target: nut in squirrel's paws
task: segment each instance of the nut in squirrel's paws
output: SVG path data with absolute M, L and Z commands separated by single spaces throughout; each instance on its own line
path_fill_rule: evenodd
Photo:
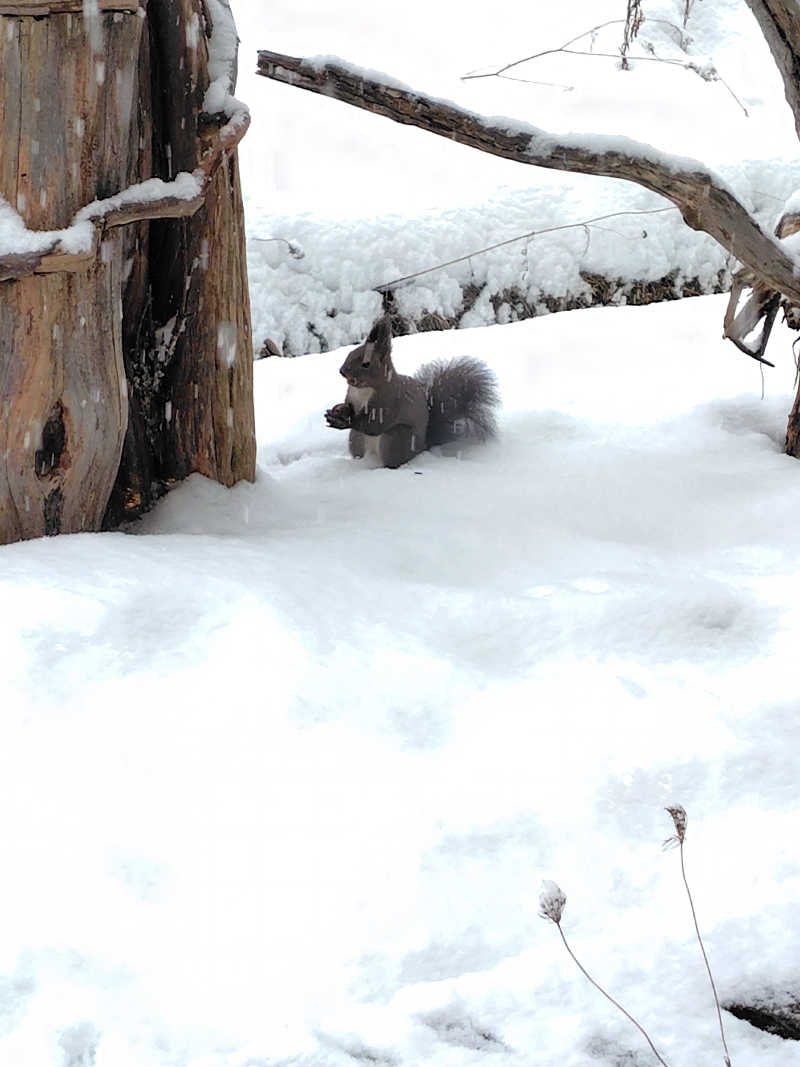
M 330 427 L 340 429 L 345 429 L 350 428 L 352 412 L 349 403 L 340 403 L 325 411 L 325 417 L 327 422 Z

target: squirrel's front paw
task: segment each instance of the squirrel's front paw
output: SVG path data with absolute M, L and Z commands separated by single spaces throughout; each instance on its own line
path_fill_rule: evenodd
M 352 412 L 349 403 L 340 403 L 325 411 L 325 417 L 329 427 L 339 429 L 350 429 Z

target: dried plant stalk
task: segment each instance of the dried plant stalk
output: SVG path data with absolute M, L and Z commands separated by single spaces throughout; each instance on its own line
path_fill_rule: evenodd
M 715 1003 L 724 1055 L 724 1060 L 726 1067 L 731 1067 L 731 1062 L 725 1036 L 720 1004 L 712 972 L 700 931 L 693 899 L 686 875 L 684 855 L 684 844 L 686 832 L 687 818 L 685 809 L 680 804 L 666 808 L 672 818 L 676 831 L 675 835 L 667 839 L 665 846 L 677 846 L 679 850 L 682 877 L 689 902 L 695 930 L 710 983 Z
M 641 10 L 641 0 L 627 0 L 627 9 L 622 43 L 620 51 L 622 57 L 621 64 L 623 70 L 629 70 L 628 55 L 631 43 L 637 35 L 644 20 L 644 16 Z
M 561 926 L 561 918 L 566 901 L 566 897 L 562 890 L 553 881 L 546 881 L 540 896 L 540 916 L 554 923 L 558 930 L 567 952 L 586 979 L 635 1026 L 644 1037 L 659 1063 L 664 1067 L 669 1066 L 659 1053 L 644 1027 L 612 996 L 592 977 L 579 960 L 573 951 L 568 942 Z

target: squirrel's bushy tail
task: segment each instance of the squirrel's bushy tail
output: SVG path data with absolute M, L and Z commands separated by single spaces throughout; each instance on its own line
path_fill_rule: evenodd
M 496 408 L 500 402 L 499 388 L 494 373 L 480 360 L 465 355 L 448 361 L 438 360 L 421 366 L 415 376 L 425 387 L 428 399 L 429 417 L 426 439 L 427 447 L 463 440 L 484 442 L 496 436 Z

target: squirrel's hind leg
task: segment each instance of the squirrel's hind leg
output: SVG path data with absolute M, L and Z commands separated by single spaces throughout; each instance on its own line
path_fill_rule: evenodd
M 414 432 L 410 426 L 397 426 L 381 435 L 380 440 L 380 461 L 383 467 L 396 468 L 407 462 L 425 448 L 425 441 L 420 439 L 420 435 Z

